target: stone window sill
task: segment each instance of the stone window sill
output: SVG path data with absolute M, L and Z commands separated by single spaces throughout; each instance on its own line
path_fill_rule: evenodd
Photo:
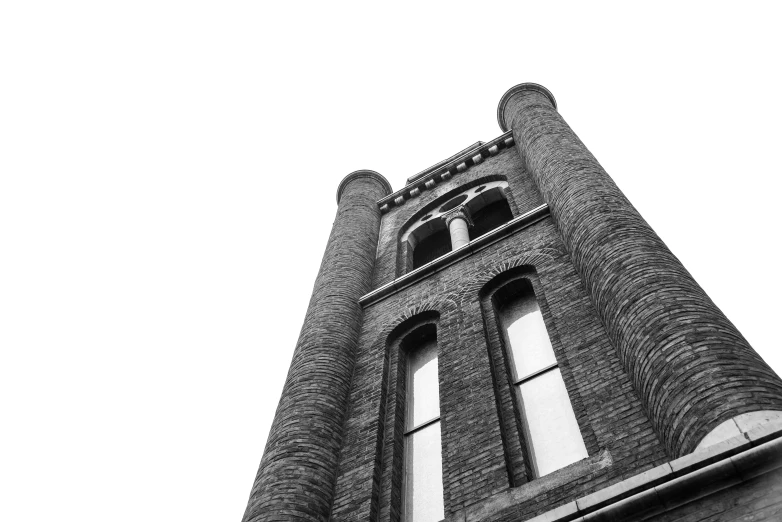
M 454 522 L 470 522 L 482 520 L 505 509 L 533 499 L 542 495 L 550 490 L 567 484 L 580 478 L 611 466 L 613 461 L 609 451 L 605 449 L 596 455 L 581 460 L 554 472 L 516 487 L 511 488 L 463 509 L 448 520 Z

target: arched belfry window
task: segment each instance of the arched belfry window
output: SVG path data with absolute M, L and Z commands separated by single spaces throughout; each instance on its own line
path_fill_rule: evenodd
M 507 199 L 505 199 L 502 187 L 496 187 L 484 189 L 485 186 L 480 186 L 476 189 L 478 196 L 470 201 L 467 205 L 473 221 L 473 225 L 469 230 L 470 239 L 472 240 L 489 232 L 509 221 L 513 218 L 512 212 Z
M 534 289 L 527 278 L 512 280 L 494 294 L 494 303 L 497 313 L 512 385 L 523 428 L 527 457 L 534 475 L 540 477 L 587 457 L 587 451 L 579 427 L 551 342 Z
M 451 251 L 451 239 L 448 229 L 440 219 L 435 219 L 432 223 L 433 226 L 427 229 L 428 235 L 423 235 L 423 239 L 418 240 L 418 235 L 411 235 L 411 245 L 413 253 L 413 264 L 412 268 L 417 268 L 426 264 L 434 260 Z
M 469 225 L 468 230 L 469 237 L 465 236 L 464 242 L 470 241 L 493 230 L 512 219 L 513 215 L 506 197 L 506 192 L 508 185 L 506 181 L 490 181 L 480 185 L 471 187 L 458 194 L 437 203 L 422 216 L 407 227 L 401 238 L 404 268 L 401 273 L 418 268 L 453 250 L 454 246 L 454 226 L 447 217 L 457 211 L 462 213 L 465 226 Z
M 438 349 L 435 329 L 432 324 L 411 334 L 403 345 L 406 355 L 406 371 L 404 431 L 404 447 L 403 502 L 402 522 L 438 522 L 444 517 L 439 391 L 438 362 Z

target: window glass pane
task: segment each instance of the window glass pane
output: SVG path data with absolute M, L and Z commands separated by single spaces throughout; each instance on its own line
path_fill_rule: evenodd
M 588 456 L 559 368 L 555 368 L 519 385 L 528 436 L 528 440 L 537 476 L 542 476 L 582 459 Z
M 530 291 L 500 310 L 501 321 L 509 348 L 509 353 L 515 373 L 514 380 L 516 381 L 528 375 L 557 362 L 549 338 L 535 295 Z
M 437 347 L 436 341 L 433 340 L 422 345 L 411 353 L 408 354 L 408 373 L 406 419 L 406 429 L 410 429 L 434 418 L 439 416 L 439 393 Z
M 405 509 L 404 522 L 437 522 L 445 518 L 444 511 L 442 473 L 441 440 L 440 422 L 439 421 L 405 437 L 405 496 L 404 501 Z

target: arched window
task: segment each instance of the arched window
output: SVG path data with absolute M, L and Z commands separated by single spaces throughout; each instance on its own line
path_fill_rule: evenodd
M 540 309 L 533 287 L 527 278 L 513 280 L 494 294 L 494 303 L 499 319 L 500 328 L 517 404 L 522 421 L 528 459 L 535 476 L 540 477 L 587 457 L 587 452 Z
M 415 245 L 413 249 L 413 269 L 420 267 L 434 260 L 451 251 L 451 238 L 448 230 L 440 220 L 435 221 L 441 226 L 436 228 L 427 236 Z
M 444 214 L 459 206 L 463 206 L 473 225 L 469 229 L 469 239 L 472 240 L 495 229 L 513 218 L 511 208 L 506 198 L 507 181 L 490 181 L 481 185 L 471 187 L 443 201 L 438 202 L 421 217 L 407 227 L 401 238 L 402 244 L 402 269 L 399 274 L 420 267 L 444 255 L 452 250 L 452 237 L 443 219 Z
M 471 241 L 499 227 L 513 218 L 512 212 L 507 200 L 503 197 L 497 188 L 490 192 L 489 196 L 493 195 L 499 199 L 492 201 L 484 202 L 484 206 L 475 205 L 476 210 L 471 210 L 473 225 L 469 230 L 469 234 Z
M 438 352 L 435 326 L 429 325 L 413 332 L 403 345 L 406 353 L 406 365 L 403 497 L 403 522 L 437 522 L 444 519 L 439 393 L 438 370 Z

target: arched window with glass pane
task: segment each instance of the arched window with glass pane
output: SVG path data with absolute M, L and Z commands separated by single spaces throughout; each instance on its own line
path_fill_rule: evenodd
M 494 299 L 517 404 L 522 421 L 528 460 L 535 476 L 540 477 L 587 457 L 587 452 L 534 290 L 528 279 L 517 279 L 509 283 L 497 292 Z
M 438 522 L 444 518 L 439 394 L 438 369 L 438 353 L 436 335 L 431 329 L 424 329 L 424 336 L 415 340 L 408 349 L 406 355 L 406 389 L 404 445 L 403 522 Z

